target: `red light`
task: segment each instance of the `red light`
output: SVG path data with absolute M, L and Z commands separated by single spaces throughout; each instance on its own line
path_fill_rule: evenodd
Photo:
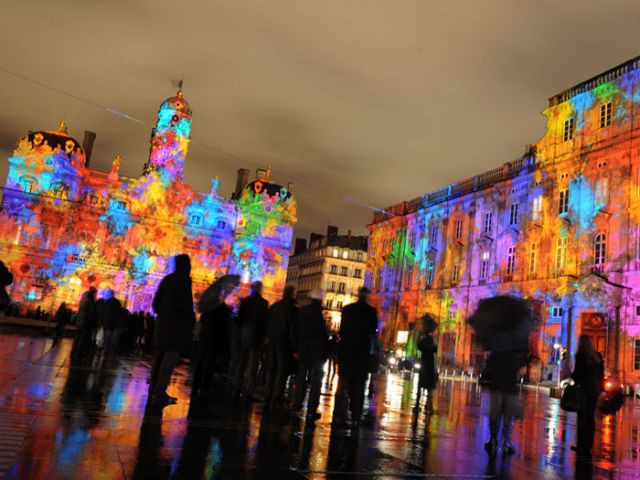
M 610 390 L 613 386 L 613 383 L 611 381 L 607 381 L 605 384 L 605 388 L 606 390 Z

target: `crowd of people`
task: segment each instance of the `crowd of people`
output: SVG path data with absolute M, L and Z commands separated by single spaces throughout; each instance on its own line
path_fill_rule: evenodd
M 151 369 L 149 377 L 148 405 L 161 408 L 178 401 L 167 392 L 172 372 L 183 356 L 190 356 L 192 376 L 191 396 L 193 402 L 206 401 L 211 396 L 228 393 L 234 400 L 246 403 L 263 401 L 267 410 L 282 409 L 306 415 L 307 421 L 314 422 L 321 416 L 318 412 L 323 378 L 330 382 L 338 375 L 333 414 L 333 425 L 358 428 L 363 417 L 366 386 L 369 378 L 369 396 L 373 395 L 380 356 L 377 311 L 368 301 L 369 289 L 361 288 L 356 302 L 344 307 L 339 332 L 329 332 L 323 313 L 324 292 L 319 288 L 309 292 L 306 305 L 301 307 L 297 304 L 295 287 L 287 285 L 281 299 L 270 305 L 263 295 L 263 284 L 258 280 L 251 284 L 250 294 L 241 300 L 236 314 L 226 301 L 238 285 L 237 281 L 221 282 L 212 286 L 197 306 L 200 318 L 196 318 L 190 273 L 190 258 L 186 255 L 177 255 L 174 271 L 162 279 L 153 298 L 154 317 L 149 313 L 127 311 L 111 290 L 106 290 L 98 300 L 96 288 L 91 287 L 82 296 L 75 319 L 76 331 L 71 354 L 74 359 L 87 358 L 99 350 L 105 358 L 116 352 L 143 351 L 152 354 Z M 484 447 L 492 456 L 500 449 L 506 456 L 514 453 L 511 437 L 514 420 L 523 414 L 517 391 L 518 372 L 528 361 L 528 337 L 515 330 L 478 340 L 488 352 L 486 375 L 489 379 L 490 411 L 489 415 L 490 437 Z M 581 335 L 571 377 L 584 393 L 584 406 L 577 412 L 578 424 L 577 444 L 572 448 L 581 456 L 589 456 L 595 433 L 595 412 L 602 389 L 604 372 L 602 357 L 596 351 L 588 336 Z M 435 358 L 437 345 L 432 335 L 437 326 L 433 318 L 427 315 L 422 320 L 417 342 L 422 364 L 419 374 L 416 408 L 420 408 L 421 399 L 426 392 L 425 411 L 433 410 L 433 391 L 439 382 Z M 56 339 L 62 335 L 62 326 L 69 323 L 72 313 L 63 302 L 55 313 Z M 6 287 L 13 279 L 0 261 L 0 307 L 7 308 Z M 479 306 L 476 320 L 489 322 Z M 264 385 L 262 397 L 256 394 L 258 385 Z M 565 358 L 563 368 L 570 370 L 570 362 Z M 516 315 L 524 318 L 529 314 L 524 310 Z M 506 319 L 513 324 L 519 323 L 513 318 Z

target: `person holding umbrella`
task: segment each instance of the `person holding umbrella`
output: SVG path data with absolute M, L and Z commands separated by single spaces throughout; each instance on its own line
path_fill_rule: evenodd
M 202 393 L 209 392 L 211 381 L 218 357 L 223 353 L 227 346 L 227 336 L 232 310 L 225 302 L 226 297 L 239 285 L 240 279 L 239 275 L 224 275 L 209 286 L 203 294 L 198 305 L 198 310 L 201 314 L 200 321 L 200 335 L 198 347 L 194 360 L 195 365 L 192 384 L 191 397 L 196 400 Z
M 527 361 L 529 336 L 533 328 L 533 322 L 529 307 L 525 301 L 507 296 L 499 296 L 481 301 L 476 311 L 468 321 L 475 331 L 477 340 L 484 349 L 490 352 L 486 371 L 489 377 L 490 401 L 490 438 L 485 444 L 485 449 L 494 456 L 498 448 L 498 433 L 502 422 L 502 451 L 504 455 L 511 455 L 516 451 L 510 441 L 514 418 L 521 410 L 517 394 L 518 373 Z
M 427 398 L 426 411 L 432 410 L 432 390 L 436 387 L 437 379 L 437 374 L 435 364 L 435 354 L 437 350 L 437 346 L 431 334 L 437 328 L 437 324 L 430 314 L 425 314 L 422 318 L 422 330 L 418 340 L 417 347 L 421 354 L 421 363 L 419 375 L 418 390 L 415 408 L 419 409 L 420 400 L 425 389 L 427 392 Z

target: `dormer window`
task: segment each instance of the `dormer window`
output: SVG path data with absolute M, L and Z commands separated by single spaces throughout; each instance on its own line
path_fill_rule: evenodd
M 33 177 L 27 175 L 20 177 L 19 185 L 22 191 L 28 193 L 34 192 L 37 188 L 37 180 Z
M 51 188 L 54 198 L 61 199 L 66 199 L 68 196 L 69 187 L 64 183 L 62 182 L 56 182 L 52 184 Z
M 191 214 L 189 220 L 190 224 L 197 226 L 198 226 L 202 225 L 202 221 L 203 221 L 202 215 L 198 214 Z
M 116 210 L 121 211 L 126 211 L 127 209 L 127 205 L 125 201 L 121 200 L 116 200 L 115 202 L 115 206 Z
M 218 220 L 217 223 L 217 229 L 222 230 L 224 230 L 226 228 L 226 224 L 225 221 L 221 220 Z

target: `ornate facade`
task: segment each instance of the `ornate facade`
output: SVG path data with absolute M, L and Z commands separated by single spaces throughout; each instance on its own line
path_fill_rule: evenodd
M 388 208 L 385 212 L 376 214 L 370 228 L 368 279 L 382 313 L 384 342 L 388 348 L 402 347 L 413 354 L 413 337 L 421 316 L 428 311 L 438 319 L 439 362 L 443 365 L 464 369 L 480 367 L 483 359 L 465 322 L 481 299 L 505 292 L 533 300 L 540 326 L 531 346 L 539 359 L 530 371 L 534 380 L 555 378 L 561 350 L 575 351 L 579 333 L 591 335 L 598 350 L 603 353 L 607 368 L 629 383 L 640 383 L 640 56 L 552 97 L 543 113 L 547 120 L 545 136 L 529 147 L 523 157 L 488 172 Z
M 184 182 L 183 168 L 191 136 L 191 109 L 180 91 L 160 105 L 156 127 L 152 129 L 149 159 L 140 178 L 129 178 L 119 175 L 121 158 L 117 155 L 109 173 L 89 169 L 83 147 L 68 134 L 63 122 L 58 130 L 31 132 L 20 139 L 12 155 L 0 213 L 0 257 L 14 273 L 15 279 L 9 290 L 12 299 L 26 309 L 38 306 L 50 310 L 63 301 L 76 306 L 82 291 L 93 285 L 99 289 L 112 288 L 130 310 L 148 310 L 158 282 L 169 269 L 169 258 L 178 253 L 188 253 L 192 261 L 192 276 L 196 295 L 219 275 L 237 272 L 245 283 L 259 278 L 265 283 L 265 295 L 272 299 L 279 296 L 285 280 L 293 226 L 296 221 L 296 201 L 289 189 L 269 182 L 269 170 L 259 171 L 256 181 L 248 182 L 248 171 L 240 169 L 239 183 L 231 200 L 219 195 L 219 181 L 213 177 L 210 193 L 197 192 Z

